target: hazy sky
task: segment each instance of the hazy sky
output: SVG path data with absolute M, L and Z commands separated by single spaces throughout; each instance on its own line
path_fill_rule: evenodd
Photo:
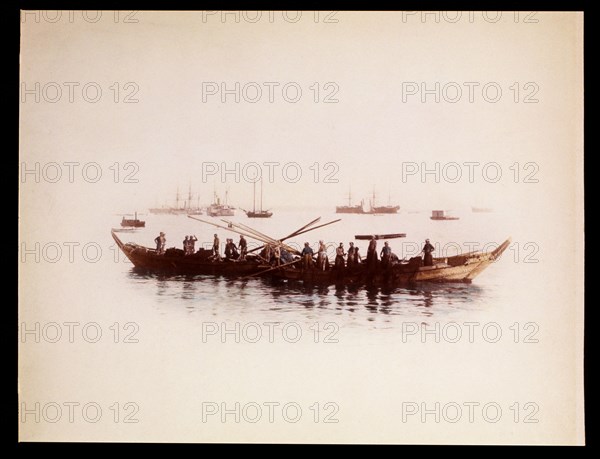
M 379 202 L 398 204 L 404 208 L 457 208 L 474 205 L 521 210 L 544 206 L 554 197 L 568 208 L 573 205 L 576 157 L 581 147 L 582 87 L 580 36 L 581 14 L 503 13 L 500 18 L 480 13 L 411 14 L 338 12 L 334 16 L 272 12 L 239 14 L 204 13 L 122 12 L 116 18 L 114 12 L 65 12 L 29 13 L 22 18 L 21 159 L 32 170 L 36 161 L 46 170 L 41 178 L 57 176 L 53 161 L 61 165 L 62 177 L 55 183 L 38 186 L 27 199 L 40 209 L 68 204 L 70 210 L 124 211 L 171 203 L 178 185 L 183 193 L 191 185 L 205 203 L 210 201 L 214 187 L 222 196 L 228 188 L 231 204 L 250 207 L 255 162 L 266 176 L 273 162 L 273 183 L 265 182 L 265 207 L 343 204 L 351 185 L 356 203 L 377 188 Z M 94 184 L 82 179 L 82 167 L 89 163 L 85 176 L 93 180 L 99 166 L 103 176 Z M 74 180 L 80 187 L 69 184 L 67 162 L 73 162 Z M 439 184 L 434 173 L 421 177 L 423 168 L 434 170 L 439 162 Z M 222 101 L 222 83 L 229 92 Z M 223 177 L 222 170 L 240 170 Z

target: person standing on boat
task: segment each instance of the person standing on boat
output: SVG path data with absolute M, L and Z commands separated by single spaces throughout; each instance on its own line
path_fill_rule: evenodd
M 318 269 L 324 270 L 329 267 L 329 260 L 327 254 L 327 249 L 326 244 L 322 241 L 324 240 L 320 240 L 319 245 L 317 257 L 317 263 Z
M 345 256 L 343 244 L 341 241 L 339 245 L 336 249 L 335 267 L 336 269 L 340 269 L 344 267 L 344 256 Z
M 238 247 L 239 247 L 240 251 L 240 261 L 242 261 L 246 259 L 247 249 L 247 242 L 242 234 L 241 236 L 240 234 L 240 239 Z
M 383 266 L 387 268 L 390 265 L 391 261 L 391 254 L 392 252 L 388 242 L 386 241 L 384 244 L 384 246 L 381 251 L 381 258 Z
M 349 248 L 347 254 L 347 267 L 352 267 L 354 263 L 355 259 L 355 248 L 353 242 L 349 242 Z
M 216 260 L 220 260 L 221 257 L 220 256 L 219 249 L 220 251 L 220 241 L 216 233 L 214 235 L 213 246 L 212 251 L 213 249 L 213 255 Z
M 160 232 L 159 236 L 155 238 L 156 247 L 156 251 L 158 255 L 164 254 L 166 242 L 165 234 L 164 232 Z
M 188 236 L 188 251 L 189 255 L 193 255 L 195 252 L 195 242 L 198 240 L 196 236 L 195 235 L 193 235 Z
M 359 253 L 359 247 L 355 247 L 354 250 L 354 257 L 353 264 L 356 265 L 360 264 L 362 262 L 362 258 L 360 254 Z
M 279 246 L 275 246 L 273 252 L 274 258 L 273 262 L 275 266 L 279 266 L 281 263 L 281 250 Z
M 261 253 L 261 257 L 268 263 L 272 262 L 271 261 L 272 253 L 272 248 L 270 244 L 266 244 L 262 252 Z
M 237 250 L 237 248 L 233 240 L 234 239 L 229 239 L 229 244 L 231 253 L 231 257 L 236 260 L 239 258 L 239 254 Z
M 313 255 L 314 253 L 308 242 L 304 242 L 304 247 L 301 253 L 302 259 L 302 265 L 304 269 L 307 269 L 312 266 L 313 259 Z
M 433 260 L 432 253 L 435 249 L 433 245 L 431 245 L 429 239 L 426 239 L 425 244 L 423 248 L 422 253 L 424 253 L 424 266 L 433 266 Z
M 187 235 L 186 235 L 184 240 L 183 241 L 183 245 L 184 255 L 188 255 L 189 253 L 189 240 Z
M 370 241 L 369 244 L 367 252 L 367 265 L 370 267 L 374 266 L 377 262 L 378 258 L 377 257 L 377 242 L 375 236 L 372 236 Z

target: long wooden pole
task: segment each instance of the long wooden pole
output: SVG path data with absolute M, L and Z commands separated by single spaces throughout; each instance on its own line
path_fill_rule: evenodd
M 290 236 L 283 239 L 285 239 L 303 234 L 322 227 L 341 221 L 341 219 L 337 219 L 337 220 L 332 221 L 315 227 L 306 229 L 295 233 L 294 236 Z M 248 253 L 258 250 L 260 250 L 263 246 L 250 250 Z M 298 252 L 296 251 L 296 253 L 300 253 Z
M 295 236 L 297 236 L 316 229 L 341 221 L 341 219 L 337 219 L 337 220 L 332 221 L 318 226 L 301 231 L 295 234 Z
M 200 219 L 190 215 L 187 217 L 201 222 L 206 223 L 219 228 L 233 232 L 237 234 L 243 235 L 249 237 L 249 238 L 258 240 L 261 242 L 266 243 L 270 243 L 270 242 L 258 237 L 257 236 L 250 233 L 244 232 L 227 227 L 211 222 Z
M 285 237 L 280 239 L 279 241 L 284 241 L 296 235 L 301 231 L 318 222 L 321 218 L 322 217 L 319 217 L 305 225 L 292 233 Z M 249 253 L 254 252 L 263 248 L 265 246 L 260 246 L 258 247 L 253 249 L 247 252 Z
M 273 267 L 260 272 L 245 276 L 241 279 L 251 277 L 263 274 L 270 271 L 284 267 L 300 261 L 301 260 L 294 260 L 294 261 L 286 263 L 285 264 Z
M 280 245 L 286 250 L 299 255 L 300 253 L 299 251 L 289 246 L 262 233 L 247 226 L 242 224 L 238 224 L 222 219 L 226 223 L 229 225 L 240 228 L 243 231 L 250 232 L 256 236 L 263 238 L 263 242 L 267 240 L 269 244 L 276 245 Z
M 251 232 L 263 238 L 263 239 L 271 241 L 271 243 L 276 244 L 277 244 L 281 241 L 279 241 L 261 232 L 241 223 L 237 223 L 237 224 L 227 220 L 223 219 L 220 220 L 224 222 L 235 227 L 237 227 L 244 231 Z

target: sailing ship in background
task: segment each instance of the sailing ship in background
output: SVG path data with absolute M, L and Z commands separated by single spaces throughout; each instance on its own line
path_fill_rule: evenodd
M 348 206 L 336 206 L 336 213 L 349 214 L 365 214 L 364 208 L 364 204 L 363 200 L 359 205 L 352 205 L 351 188 L 348 194 Z
M 225 192 L 225 203 L 222 205 L 220 199 L 214 190 L 214 201 L 207 209 L 207 215 L 212 217 L 231 216 L 235 216 L 235 207 L 228 205 L 227 201 L 228 195 L 228 191 Z
M 261 177 L 260 183 L 261 187 L 260 188 L 260 208 L 257 212 L 256 207 L 256 182 L 253 183 L 253 211 L 247 211 L 242 209 L 246 214 L 250 218 L 269 218 L 274 214 L 268 210 L 263 210 L 262 203 L 263 199 L 263 182 Z
M 493 211 L 493 209 L 492 208 L 482 207 L 476 207 L 472 206 L 471 208 L 473 213 L 492 213 Z
M 336 213 L 353 214 L 397 214 L 401 206 L 397 205 L 392 205 L 376 206 L 376 197 L 375 190 L 373 190 L 372 198 L 369 202 L 369 209 L 365 211 L 364 200 L 361 200 L 361 203 L 357 205 L 352 205 L 351 191 L 348 195 L 348 206 L 336 206 Z
M 390 198 L 388 196 L 388 205 L 382 206 L 375 206 L 376 198 L 375 190 L 373 190 L 372 199 L 370 202 L 371 210 L 366 213 L 373 214 L 397 214 L 401 206 L 397 205 L 390 205 L 389 202 Z
M 187 215 L 202 215 L 204 210 L 200 207 L 199 194 L 198 194 L 196 206 L 192 205 L 193 194 L 192 193 L 191 186 L 190 184 L 187 200 L 183 200 L 183 206 L 180 205 L 181 199 L 179 188 L 177 188 L 176 196 L 175 201 L 175 206 L 167 206 L 151 208 L 149 209 L 150 213 L 155 214 L 165 214 L 178 215 L 182 214 Z

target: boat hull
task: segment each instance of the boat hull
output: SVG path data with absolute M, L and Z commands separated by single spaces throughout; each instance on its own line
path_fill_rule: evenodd
M 447 258 L 434 259 L 433 266 L 421 266 L 420 258 L 415 258 L 407 263 L 399 262 L 385 268 L 379 261 L 375 266 L 368 266 L 364 263 L 350 268 L 340 268 L 330 267 L 324 270 L 314 268 L 300 269 L 300 260 L 290 265 L 276 268 L 258 261 L 212 261 L 197 255 L 178 256 L 167 253 L 160 255 L 153 249 L 133 244 L 124 244 L 112 230 L 111 235 L 120 249 L 136 268 L 154 272 L 164 272 L 180 274 L 192 274 L 215 275 L 231 277 L 241 277 L 257 275 L 291 281 L 301 281 L 312 284 L 333 285 L 402 285 L 423 282 L 450 282 L 469 283 L 485 269 L 497 260 L 510 244 L 510 237 L 493 252 L 474 252 Z
M 258 211 L 256 212 L 252 211 L 248 211 L 247 213 L 247 217 L 250 218 L 270 218 L 273 214 L 272 212 L 266 211 Z
M 510 239 L 508 239 L 491 253 L 475 252 L 448 258 L 434 259 L 433 266 L 421 266 L 415 263 L 397 263 L 385 269 L 380 262 L 373 268 L 363 264 L 354 267 L 338 269 L 334 267 L 324 270 L 320 270 L 312 268 L 303 270 L 295 267 L 282 268 L 273 272 L 272 277 L 293 281 L 301 281 L 312 284 L 339 285 L 405 285 L 423 282 L 454 283 L 471 283 L 480 273 L 497 260 L 510 244 Z
M 370 213 L 373 214 L 396 214 L 400 210 L 400 206 L 380 206 L 378 207 L 373 207 Z
M 160 255 L 153 249 L 129 243 L 125 244 L 118 237 L 113 230 L 111 233 L 117 245 L 137 269 L 158 273 L 212 275 L 232 277 L 240 277 L 255 274 L 270 267 L 254 261 L 212 261 L 196 255 L 170 255 L 167 253 Z
M 337 206 L 336 209 L 336 213 L 341 214 L 365 214 L 365 212 L 361 205 L 357 206 Z

